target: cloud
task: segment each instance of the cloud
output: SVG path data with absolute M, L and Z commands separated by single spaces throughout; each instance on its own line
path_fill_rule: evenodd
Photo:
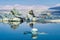
M 1 6 L 0 4 L 0 10 L 5 9 L 3 10 L 8 10 L 13 8 L 13 7 L 9 5 Z
M 34 5 L 28 6 L 30 5 L 24 5 L 17 4 L 13 5 L 7 5 L 1 6 L 0 4 L 0 9 L 10 9 L 14 8 L 21 9 L 47 9 L 48 7 L 49 6 L 39 5 Z
M 60 3 L 56 4 L 52 6 L 49 7 L 53 7 L 60 6 Z
M 60 6 L 60 4 L 56 4 L 55 6 Z

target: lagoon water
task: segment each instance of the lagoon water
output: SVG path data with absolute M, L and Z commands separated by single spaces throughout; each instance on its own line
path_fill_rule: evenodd
M 10 28 L 12 27 L 8 24 L 6 24 L 0 23 L 0 40 L 33 40 L 32 37 L 32 35 L 30 34 L 24 35 L 24 32 L 27 31 L 31 31 L 31 27 L 25 23 L 20 24 L 16 29 Z M 54 23 L 50 24 L 41 24 L 37 23 L 33 26 L 39 30 L 39 32 L 46 32 L 47 34 L 42 35 L 38 34 L 38 38 L 34 40 L 60 40 L 60 24 L 52 24 Z

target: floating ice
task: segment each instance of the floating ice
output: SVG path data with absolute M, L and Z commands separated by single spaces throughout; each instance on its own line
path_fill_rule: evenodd
M 49 33 L 43 32 L 38 33 L 41 35 L 45 35 Z

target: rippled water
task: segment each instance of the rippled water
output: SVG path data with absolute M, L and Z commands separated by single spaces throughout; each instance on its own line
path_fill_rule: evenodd
M 31 30 L 30 26 L 25 23 L 24 23 L 20 25 L 18 25 L 20 26 L 15 29 L 11 28 L 9 24 L 6 24 L 0 23 L 0 40 L 33 40 L 32 37 L 32 35 L 30 34 L 24 35 L 24 32 L 27 31 L 31 31 Z M 39 24 L 37 23 L 33 26 L 36 28 L 38 28 L 39 32 L 43 32 L 46 33 L 44 32 L 48 33 L 45 35 L 41 35 L 39 34 L 37 39 L 35 40 L 60 40 L 60 24 Z

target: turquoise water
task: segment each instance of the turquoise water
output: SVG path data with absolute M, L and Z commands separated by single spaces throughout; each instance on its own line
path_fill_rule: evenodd
M 30 34 L 24 35 L 24 32 L 27 31 L 31 31 L 31 27 L 25 23 L 24 23 L 20 25 L 15 29 L 11 28 L 9 24 L 6 24 L 0 23 L 0 40 L 33 40 L 32 37 L 32 35 Z M 39 32 L 45 32 L 49 34 L 46 35 L 42 35 L 38 34 L 38 38 L 35 40 L 60 40 L 60 24 L 41 24 L 37 23 L 33 26 L 36 28 L 38 28 Z

